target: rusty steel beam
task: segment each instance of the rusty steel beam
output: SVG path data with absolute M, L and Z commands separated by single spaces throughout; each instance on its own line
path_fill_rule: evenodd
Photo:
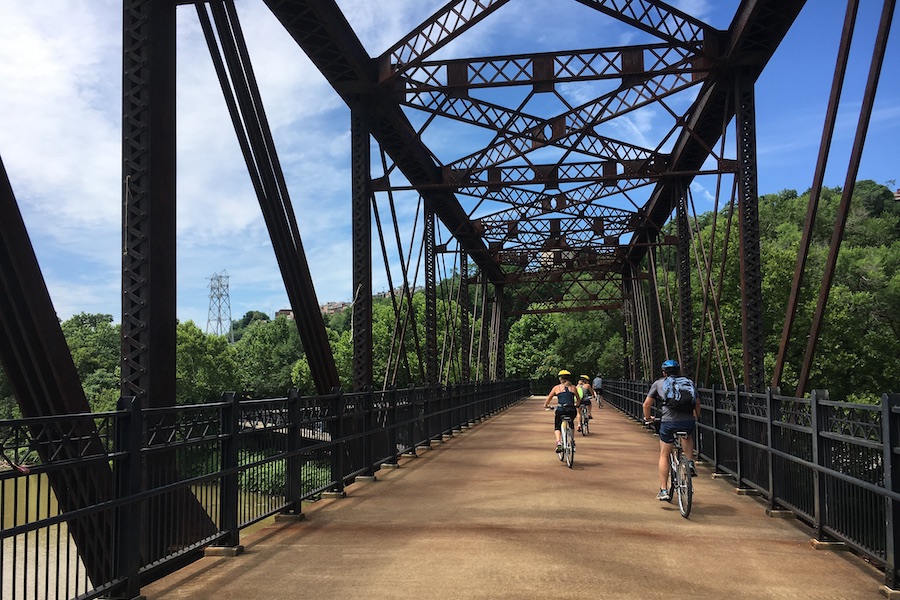
M 709 155 L 709 151 L 724 132 L 723 127 L 734 115 L 731 84 L 726 76 L 731 67 L 741 65 L 746 68 L 751 81 L 755 81 L 772 56 L 807 0 L 742 0 L 728 31 L 721 34 L 707 34 L 703 42 L 711 46 L 707 53 L 715 58 L 719 75 L 707 79 L 689 112 L 685 127 L 672 149 L 672 171 L 687 172 L 699 170 Z M 646 204 L 649 221 L 659 228 L 668 220 L 674 208 L 669 181 L 661 181 Z M 639 265 L 647 250 L 639 244 L 655 236 L 651 227 L 647 232 L 635 236 L 635 245 L 628 259 Z
M 430 151 L 422 142 L 396 102 L 390 98 L 389 91 L 378 85 L 377 64 L 368 55 L 334 0 L 265 0 L 268 7 L 346 103 L 350 107 L 358 95 L 362 94 L 373 109 L 372 135 L 413 185 L 441 183 L 440 171 Z M 453 193 L 439 190 L 424 190 L 423 194 L 441 221 L 479 267 L 493 281 L 503 281 L 503 271 L 492 259 L 483 242 Z
M 645 78 L 655 74 L 682 72 L 700 74 L 708 72 L 711 62 L 696 49 L 689 49 L 673 44 L 650 44 L 621 47 L 553 52 L 424 62 L 417 66 L 405 70 L 403 77 L 405 88 L 400 94 L 410 91 L 439 91 L 452 96 L 468 96 L 468 90 L 511 86 L 532 85 L 536 91 L 550 91 L 559 83 L 631 78 Z

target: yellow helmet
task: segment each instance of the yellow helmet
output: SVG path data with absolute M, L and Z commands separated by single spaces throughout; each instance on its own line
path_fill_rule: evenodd
M 568 377 L 572 375 L 571 374 L 568 370 L 562 369 L 564 370 L 560 370 L 558 374 L 558 377 L 562 377 L 564 376 Z
M 580 379 L 585 381 L 589 383 L 590 379 L 587 375 L 580 375 L 579 378 Z

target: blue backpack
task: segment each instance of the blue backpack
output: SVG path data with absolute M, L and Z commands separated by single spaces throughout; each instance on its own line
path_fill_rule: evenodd
M 695 387 L 693 383 L 689 378 L 682 376 L 673 377 L 669 376 L 663 381 L 663 397 L 665 404 L 675 411 L 682 412 L 692 412 L 694 408 L 697 396 Z

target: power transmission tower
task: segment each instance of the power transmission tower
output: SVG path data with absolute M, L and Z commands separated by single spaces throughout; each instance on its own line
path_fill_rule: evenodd
M 207 334 L 211 332 L 217 335 L 228 335 L 229 341 L 234 342 L 233 334 L 229 290 L 229 277 L 224 269 L 221 273 L 214 273 L 210 278 L 209 310 L 206 330 Z

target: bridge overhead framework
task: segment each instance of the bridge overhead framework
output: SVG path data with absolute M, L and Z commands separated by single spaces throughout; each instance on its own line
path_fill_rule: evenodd
M 306 519 L 295 524 L 273 524 L 253 534 L 245 544 L 245 553 L 235 557 L 208 556 L 141 590 L 147 600 L 240 598 L 244 600 L 293 598 L 391 599 L 428 597 L 485 599 L 584 598 L 654 599 L 681 597 L 701 599 L 748 599 L 821 598 L 856 600 L 879 598 L 880 572 L 853 554 L 813 549 L 810 529 L 797 521 L 767 516 L 764 504 L 749 496 L 738 496 L 730 479 L 711 479 L 709 469 L 700 465 L 690 519 L 682 519 L 676 505 L 656 501 L 657 438 L 613 408 L 597 409 L 590 436 L 578 437 L 574 469 L 568 469 L 553 454 L 552 413 L 543 412 L 541 398 L 531 398 L 401 463 L 399 468 L 376 472 L 376 480 L 349 485 L 343 498 L 325 499 L 305 509 Z

